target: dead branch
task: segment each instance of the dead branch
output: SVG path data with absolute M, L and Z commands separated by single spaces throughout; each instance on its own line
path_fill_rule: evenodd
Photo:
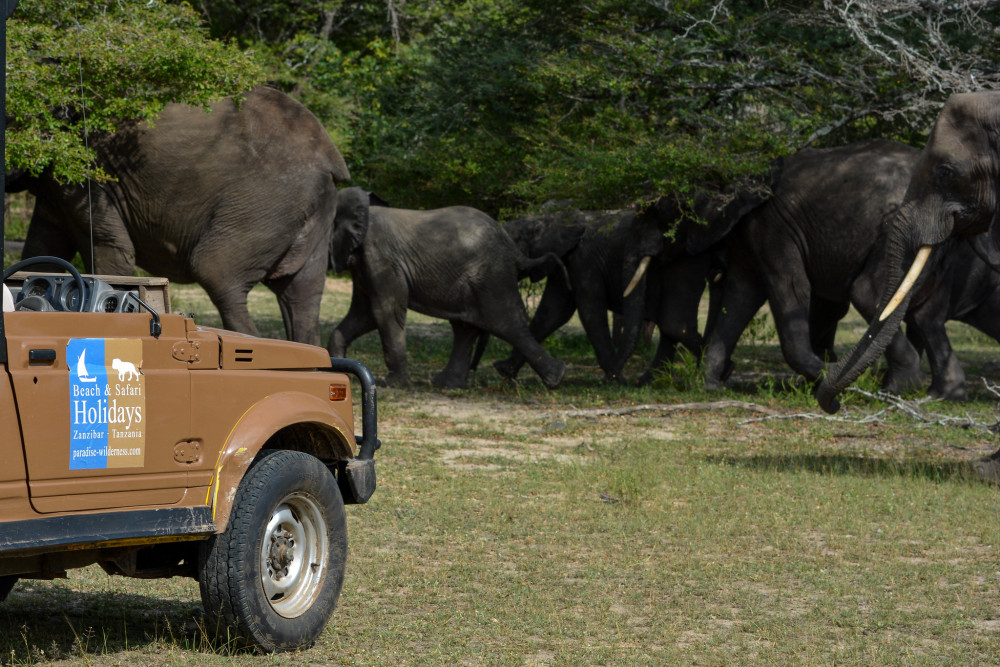
M 855 418 L 809 413 L 771 415 L 766 417 L 750 419 L 738 422 L 740 425 L 777 419 L 810 419 L 855 424 L 883 423 L 886 416 L 893 411 L 899 411 L 922 423 L 930 425 L 953 426 L 966 429 L 975 429 L 993 433 L 1000 431 L 1000 422 L 989 424 L 978 422 L 968 413 L 963 417 L 955 417 L 926 411 L 922 406 L 939 400 L 929 397 L 912 400 L 906 400 L 899 396 L 881 391 L 874 393 L 857 388 L 852 388 L 848 391 L 862 395 L 870 399 L 888 404 L 886 408 L 881 409 L 874 413 Z M 987 389 L 1000 397 L 1000 389 L 987 384 Z
M 732 408 L 747 410 L 773 416 L 780 415 L 776 411 L 761 405 L 749 402 L 735 401 L 715 401 L 711 402 L 671 404 L 649 404 L 619 408 L 602 408 L 583 410 L 575 410 L 564 413 L 569 417 L 622 416 L 644 411 L 669 412 L 713 410 Z

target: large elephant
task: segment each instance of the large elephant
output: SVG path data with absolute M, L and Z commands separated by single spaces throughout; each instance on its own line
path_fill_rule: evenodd
M 387 384 L 408 383 L 405 331 L 407 309 L 450 321 L 454 336 L 453 352 L 445 369 L 431 379 L 437 387 L 462 387 L 466 384 L 475 342 L 485 333 L 500 337 L 524 354 L 547 388 L 558 386 L 565 372 L 565 364 L 551 357 L 529 334 L 528 319 L 518 288 L 519 276 L 527 274 L 543 275 L 550 267 L 551 257 L 530 260 L 521 253 L 495 220 L 478 210 L 461 205 L 426 211 L 401 209 L 373 204 L 368 193 L 356 187 L 341 190 L 335 225 L 332 267 L 337 273 L 349 268 L 354 282 L 350 310 L 332 333 L 327 346 L 332 356 L 343 356 L 353 339 L 375 329 L 379 330 L 388 371 Z
M 289 339 L 319 344 L 319 309 L 327 267 L 338 193 L 336 184 L 350 178 L 345 162 L 322 125 L 303 105 L 277 90 L 258 86 L 241 101 L 225 100 L 214 104 L 210 111 L 178 104 L 167 104 L 152 126 L 142 122 L 92 141 L 101 168 L 113 179 L 81 185 L 59 184 L 47 173 L 37 177 L 24 176 L 7 185 L 9 190 L 26 189 L 37 197 L 22 256 L 52 255 L 69 260 L 79 251 L 90 271 L 103 274 L 131 275 L 136 265 L 176 282 L 201 284 L 219 311 L 225 328 L 256 335 L 256 330 L 247 308 L 247 292 L 260 281 L 276 293 Z
M 917 155 L 915 150 L 891 141 L 868 141 L 830 149 L 806 149 L 784 159 L 772 186 L 773 196 L 739 220 L 727 238 L 728 264 L 722 286 L 722 305 L 714 326 L 708 331 L 704 362 L 707 388 L 719 388 L 732 370 L 731 356 L 742 332 L 761 306 L 769 302 L 784 357 L 793 370 L 814 382 L 826 368 L 825 356 L 832 354 L 836 324 L 852 303 L 868 321 L 876 314 L 871 275 L 875 264 L 871 251 L 878 244 L 882 221 L 901 202 Z M 900 331 L 885 350 L 890 365 L 884 386 L 895 393 L 921 385 L 923 380 L 917 352 Z
M 624 381 L 621 370 L 636 346 L 641 320 L 655 322 L 661 333 L 655 357 L 639 383 L 648 381 L 654 372 L 672 359 L 678 343 L 700 356 L 702 340 L 698 330 L 698 311 L 712 257 L 708 252 L 687 256 L 683 240 L 685 232 L 675 229 L 671 240 L 664 236 L 681 218 L 679 210 L 667 197 L 645 210 L 587 211 L 564 207 L 507 221 L 503 227 L 527 256 L 536 258 L 552 252 L 560 257 L 568 272 L 550 275 L 530 327 L 535 340 L 542 341 L 567 322 L 576 311 L 608 381 Z M 509 358 L 494 363 L 500 374 L 514 378 L 525 360 L 516 349 Z M 621 315 L 622 331 L 618 345 L 608 325 L 608 310 Z
M 946 102 L 920 155 L 899 209 L 887 224 L 887 241 L 883 260 L 886 277 L 882 286 L 878 312 L 861 340 L 824 378 L 817 389 L 817 400 L 826 411 L 834 412 L 840 407 L 835 397 L 869 367 L 896 334 L 923 277 L 934 272 L 943 255 L 938 248 L 951 236 L 966 236 L 989 232 L 996 247 L 1000 244 L 1000 207 L 1000 92 L 955 94 Z

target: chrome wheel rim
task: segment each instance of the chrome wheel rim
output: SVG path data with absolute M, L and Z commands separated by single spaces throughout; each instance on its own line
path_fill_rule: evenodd
M 288 496 L 276 507 L 267 525 L 260 553 L 261 582 L 267 600 L 276 613 L 287 618 L 295 618 L 306 612 L 319 596 L 325 576 L 330 555 L 327 527 L 322 509 L 315 499 L 303 494 L 296 493 Z

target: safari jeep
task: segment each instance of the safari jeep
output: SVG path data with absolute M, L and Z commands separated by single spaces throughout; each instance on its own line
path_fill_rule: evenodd
M 20 579 L 64 577 L 68 569 L 97 564 L 110 574 L 146 578 L 189 576 L 199 580 L 208 635 L 269 651 L 308 647 L 325 628 L 342 586 L 347 548 L 345 504 L 365 503 L 375 489 L 376 391 L 370 372 L 358 362 L 330 358 L 322 348 L 197 326 L 192 318 L 170 312 L 166 280 L 84 277 L 63 260 L 41 257 L 18 263 L 3 273 L 8 302 L 0 322 L 0 348 L 6 377 L 0 380 L 0 461 L 0 601 Z M 362 392 L 362 436 L 355 436 L 350 382 L 346 372 L 358 377 Z M 64 265 L 71 273 L 12 273 L 38 263 Z

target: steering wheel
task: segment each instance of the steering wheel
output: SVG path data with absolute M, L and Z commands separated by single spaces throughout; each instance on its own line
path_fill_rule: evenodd
M 60 258 L 51 256 L 38 256 L 22 260 L 7 268 L 3 273 L 3 282 L 5 282 L 11 275 L 29 266 L 40 264 L 55 264 L 65 269 L 72 275 L 81 296 L 77 312 L 89 312 L 90 305 L 83 278 L 79 271 L 69 262 Z

